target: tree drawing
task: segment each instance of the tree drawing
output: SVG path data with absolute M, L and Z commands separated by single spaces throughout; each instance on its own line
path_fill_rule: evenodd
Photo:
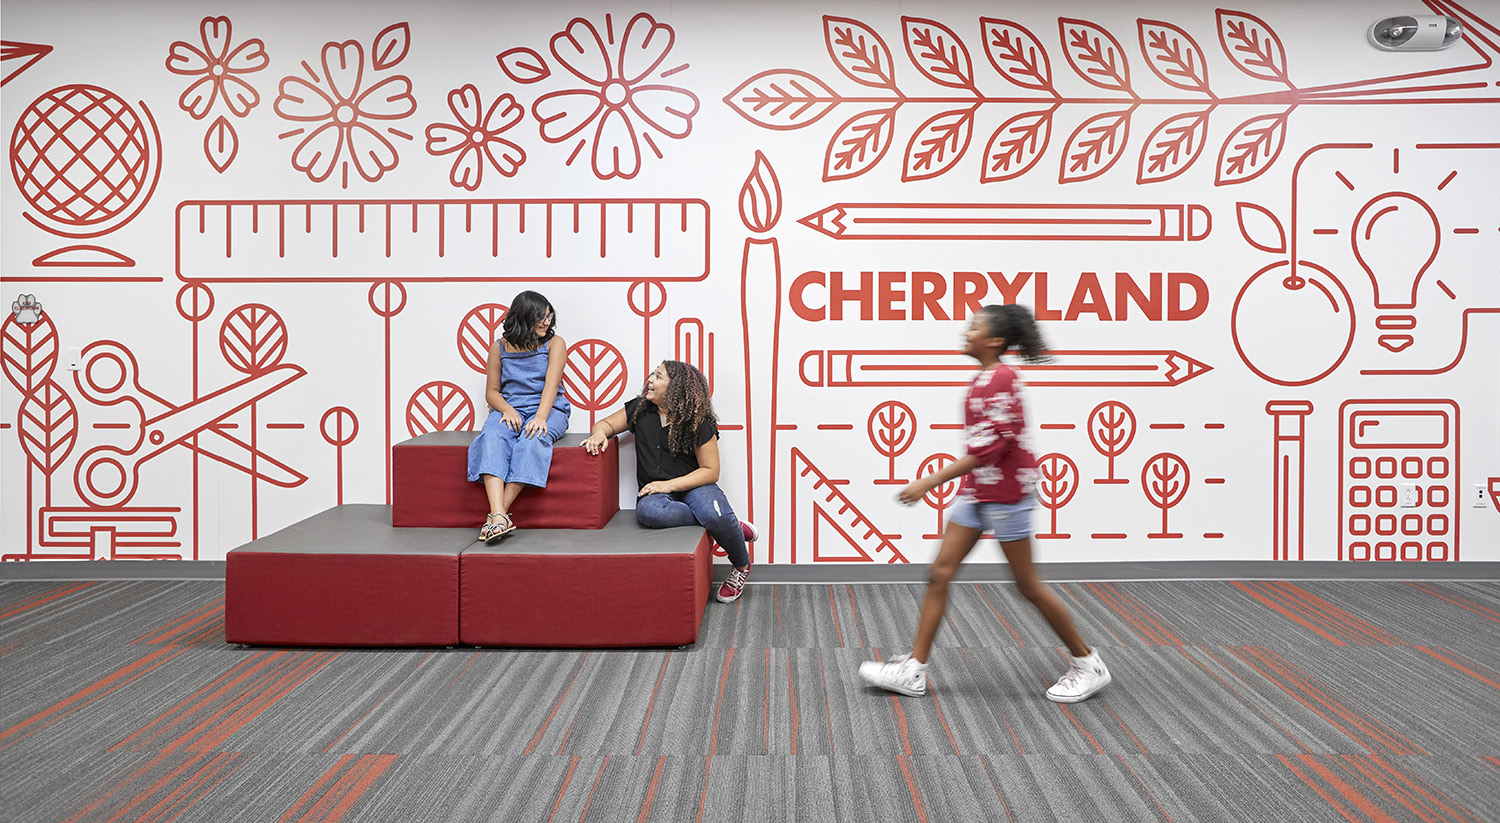
M 461 387 L 447 381 L 434 381 L 423 386 L 414 393 L 408 403 L 406 411 L 407 430 L 413 437 L 436 431 L 465 431 L 475 429 L 475 411 L 471 401 Z
M 1137 428 L 1136 419 L 1131 409 L 1121 402 L 1110 400 L 1100 404 L 1093 409 L 1088 418 L 1088 435 L 1095 449 L 1108 460 L 1108 477 L 1094 480 L 1096 484 L 1127 484 L 1129 479 L 1114 477 L 1115 459 L 1125 452 L 1133 440 Z
M 262 304 L 247 304 L 236 309 L 227 316 L 221 328 L 219 339 L 221 351 L 229 365 L 237 371 L 249 375 L 260 374 L 279 366 L 287 350 L 287 332 L 285 324 L 275 311 Z
M 564 386 L 570 402 L 573 406 L 589 412 L 591 429 L 596 420 L 597 413 L 613 405 L 622 396 L 628 376 L 625 360 L 617 348 L 604 340 L 588 339 L 576 343 L 568 349 L 563 378 Z
M 1055 539 L 1068 538 L 1070 534 L 1057 532 L 1057 512 L 1071 500 L 1077 491 L 1079 474 L 1075 463 L 1065 455 L 1058 453 L 1049 453 L 1039 458 L 1037 463 L 1038 479 L 1036 486 L 1037 501 L 1050 512 L 1049 532 L 1035 535 L 1039 538 Z
M 491 346 L 499 336 L 504 316 L 508 308 L 501 304 L 490 303 L 478 306 L 466 314 L 460 323 L 457 334 L 457 345 L 461 359 L 471 370 L 484 375 L 487 371 L 488 354 Z
M 1168 510 L 1178 504 L 1184 497 L 1190 481 L 1188 466 L 1181 457 L 1170 453 L 1160 453 L 1147 460 L 1142 472 L 1142 486 L 1147 499 L 1162 512 L 1161 532 L 1149 534 L 1149 538 L 1182 538 L 1181 533 L 1169 533 L 1167 519 Z
M 956 478 L 933 488 L 922 499 L 937 512 L 937 526 L 934 534 L 923 535 L 924 539 L 937 539 L 941 537 L 944 511 L 956 496 L 960 487 L 960 480 Z M 956 458 L 945 453 L 936 453 L 925 459 L 920 465 L 917 471 L 918 479 L 933 475 L 955 462 Z
M 888 458 L 889 464 L 888 477 L 872 481 L 880 485 L 905 484 L 906 480 L 895 477 L 895 458 L 904 453 L 913 443 L 917 429 L 915 413 L 902 402 L 892 400 L 877 405 L 867 419 L 867 431 L 873 445 L 878 453 Z

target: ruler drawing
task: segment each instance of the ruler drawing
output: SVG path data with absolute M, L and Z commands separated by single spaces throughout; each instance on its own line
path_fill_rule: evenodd
M 709 266 L 709 206 L 700 199 L 582 199 L 580 200 L 385 200 L 183 201 L 176 210 L 176 275 L 186 282 L 571 281 L 691 281 L 706 278 Z
M 838 487 L 843 482 L 830 479 L 800 450 L 794 447 L 790 451 L 792 476 L 792 534 L 797 535 L 798 502 L 799 492 L 807 497 L 812 516 L 812 532 L 815 560 L 870 562 L 882 557 L 886 563 L 909 562 L 893 542 L 892 537 L 881 532 Z M 832 551 L 822 552 L 819 547 L 822 526 L 828 526 L 856 552 L 858 556 L 837 556 Z

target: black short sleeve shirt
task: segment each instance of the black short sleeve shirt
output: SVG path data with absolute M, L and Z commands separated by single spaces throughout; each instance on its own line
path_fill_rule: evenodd
M 629 429 L 635 436 L 638 487 L 654 481 L 669 480 L 686 475 L 699 468 L 696 453 L 674 454 L 669 451 L 667 429 L 663 426 L 659 412 L 655 405 L 637 397 L 625 402 L 625 412 Z M 699 426 L 695 435 L 696 446 L 702 446 L 719 433 L 715 423 L 705 420 Z M 642 402 L 647 406 L 637 419 L 634 412 Z

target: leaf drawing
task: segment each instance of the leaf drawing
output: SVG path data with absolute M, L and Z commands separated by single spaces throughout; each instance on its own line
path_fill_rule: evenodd
M 1203 51 L 1191 35 L 1180 28 L 1166 22 L 1141 19 L 1137 21 L 1140 44 L 1148 66 L 1160 79 L 1174 87 L 1213 96 L 1209 86 L 1206 63 Z
M 1063 183 L 1080 182 L 1098 177 L 1112 167 L 1122 154 L 1128 140 L 1129 120 L 1135 106 L 1127 109 L 1103 113 L 1090 118 L 1082 123 L 1069 137 L 1064 150 L 1059 181 Z
M 529 84 L 538 82 L 550 76 L 550 69 L 545 59 L 537 52 L 529 48 L 518 47 L 503 52 L 496 58 L 503 72 L 513 81 L 520 84 Z
M 1020 87 L 1047 92 L 1055 97 L 1058 93 L 1053 89 L 1049 59 L 1046 50 L 1035 35 L 1023 26 L 1008 20 L 981 17 L 981 32 L 986 54 L 991 64 L 1003 78 Z
M 220 115 L 205 133 L 204 142 L 205 156 L 212 167 L 219 173 L 225 172 L 232 163 L 238 151 L 238 137 L 235 129 L 225 116 Z
M 625 360 L 617 348 L 604 340 L 588 339 L 569 347 L 563 377 L 567 395 L 572 405 L 590 412 L 590 426 L 594 424 L 595 414 L 617 402 L 623 393 L 628 376 Z
M 28 395 L 38 386 L 50 379 L 56 365 L 58 354 L 58 336 L 48 314 L 42 310 L 36 323 L 19 323 L 14 314 L 8 314 L 0 330 L 0 364 L 8 380 L 24 395 Z
M 903 32 L 907 54 L 918 71 L 934 82 L 947 87 L 966 89 L 978 96 L 980 92 L 974 85 L 970 55 L 960 39 L 952 30 L 933 20 L 902 16 Z
M 45 474 L 50 475 L 62 464 L 75 444 L 78 425 L 76 407 L 66 392 L 54 381 L 46 379 L 23 400 L 18 411 L 18 432 L 20 442 L 29 462 Z
M 921 125 L 913 134 L 907 146 L 902 178 L 903 182 L 927 179 L 941 175 L 954 166 L 966 151 L 972 136 L 972 125 L 977 105 L 964 108 L 946 111 L 934 116 Z
M 474 429 L 475 415 L 473 404 L 461 388 L 452 383 L 444 381 L 434 381 L 423 386 L 412 395 L 406 410 L 406 419 L 408 431 L 413 437 L 436 431 L 465 431 Z
M 723 101 L 746 119 L 765 128 L 776 130 L 790 130 L 804 127 L 816 122 L 836 106 L 841 99 L 836 92 L 816 77 L 803 71 L 786 69 L 766 71 L 751 77 L 725 97 Z
M 904 453 L 912 444 L 916 435 L 917 423 L 915 415 L 910 407 L 898 401 L 890 400 L 875 406 L 867 420 L 867 433 L 876 451 L 889 459 L 889 475 L 886 479 L 874 481 L 878 483 L 894 483 L 905 482 L 895 478 L 895 458 Z
M 407 55 L 410 44 L 410 31 L 408 23 L 402 22 L 387 27 L 377 35 L 372 52 L 372 64 L 375 69 L 382 70 L 393 68 L 404 60 Z
M 457 337 L 457 345 L 461 360 L 473 371 L 482 374 L 487 373 L 489 350 L 498 338 L 504 315 L 508 309 L 505 305 L 492 303 L 481 305 L 468 312 L 460 322 Z
M 276 367 L 285 355 L 287 347 L 287 334 L 285 324 L 275 311 L 262 304 L 247 304 L 236 309 L 227 316 L 221 328 L 219 338 L 221 351 L 231 367 L 244 374 L 255 375 Z
M 852 80 L 865 86 L 897 90 L 894 79 L 893 57 L 889 48 L 880 36 L 863 23 L 849 18 L 830 16 L 824 16 L 824 34 L 828 52 L 837 67 Z
M 1138 183 L 1155 183 L 1173 179 L 1191 167 L 1199 159 L 1206 141 L 1209 118 L 1211 108 L 1176 115 L 1165 120 L 1152 131 L 1142 146 L 1137 178 Z
M 1279 218 L 1265 207 L 1250 202 L 1238 202 L 1236 208 L 1236 214 L 1241 234 L 1250 245 L 1258 249 L 1276 254 L 1283 254 L 1287 252 L 1286 233 Z
M 981 183 L 996 182 L 1019 177 L 1031 169 L 1041 158 L 1045 152 L 1050 137 L 1053 113 L 1057 110 L 1055 105 L 1045 110 L 1024 112 L 1009 119 L 994 132 L 984 150 L 984 162 L 981 175 Z
M 1137 422 L 1132 410 L 1121 401 L 1104 401 L 1093 409 L 1088 418 L 1088 435 L 1092 444 L 1099 453 L 1107 458 L 1108 468 L 1106 479 L 1094 482 L 1113 483 L 1123 483 L 1128 481 L 1114 478 L 1115 459 L 1124 453 L 1133 440 L 1137 429 Z
M 1220 149 L 1216 174 L 1216 185 L 1237 184 L 1253 180 L 1273 165 L 1284 144 L 1286 123 L 1291 109 L 1279 113 L 1258 116 L 1246 121 L 1236 128 L 1225 141 Z
M 838 128 L 830 138 L 825 156 L 823 180 L 829 181 L 853 178 L 863 174 L 879 163 L 889 149 L 893 136 L 896 105 L 864 111 L 851 118 Z
M 1090 22 L 1071 18 L 1059 18 L 1059 25 L 1064 53 L 1069 63 L 1080 77 L 1091 84 L 1103 89 L 1134 94 L 1130 86 L 1128 62 L 1124 51 L 1116 39 L 1104 29 Z
M 1218 33 L 1221 45 L 1229 59 L 1243 72 L 1255 78 L 1283 83 L 1290 88 L 1295 88 L 1288 77 L 1285 50 L 1274 30 L 1258 17 L 1241 12 L 1230 11 L 1219 9 L 1217 13 Z

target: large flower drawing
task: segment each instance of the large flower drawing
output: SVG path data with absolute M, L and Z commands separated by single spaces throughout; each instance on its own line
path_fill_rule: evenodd
M 503 176 L 513 177 L 526 158 L 524 150 L 516 144 L 501 138 L 500 134 L 516 125 L 524 116 L 524 110 L 510 94 L 503 94 L 485 111 L 478 89 L 472 83 L 450 92 L 447 100 L 457 124 L 435 123 L 426 128 L 427 149 L 433 156 L 459 152 L 450 171 L 450 183 L 473 192 L 478 189 L 482 179 L 485 159 Z
M 386 123 L 409 116 L 417 109 L 409 78 L 402 75 L 389 76 L 365 89 L 364 50 L 357 41 L 324 44 L 321 61 L 327 89 L 320 87 L 317 75 L 305 64 L 312 81 L 298 75 L 283 77 L 275 104 L 276 113 L 289 121 L 319 124 L 302 138 L 292 155 L 292 165 L 315 182 L 323 182 L 342 163 L 346 187 L 349 159 L 363 179 L 374 183 L 399 163 L 398 152 L 386 133 L 411 140 L 411 136 Z M 281 136 L 290 137 L 302 134 L 305 129 L 297 129 Z
M 256 37 L 233 47 L 231 22 L 226 17 L 204 17 L 200 24 L 202 50 L 184 41 L 175 41 L 170 48 L 165 67 L 174 74 L 198 77 L 179 98 L 179 106 L 194 119 L 202 119 L 208 115 L 216 102 L 222 99 L 235 117 L 243 117 L 260 102 L 259 93 L 240 76 L 262 70 L 270 63 L 262 40 Z
M 617 43 L 610 15 L 605 15 L 605 36 L 589 21 L 578 17 L 549 41 L 554 57 L 587 87 L 553 92 L 536 99 L 532 108 L 544 140 L 553 144 L 580 138 L 568 160 L 570 164 L 592 137 L 592 168 L 598 179 L 633 178 L 639 173 L 641 162 L 640 142 L 644 142 L 659 159 L 663 154 L 652 137 L 652 130 L 676 140 L 687 136 L 700 103 L 692 92 L 661 81 L 687 68 L 686 64 L 659 71 L 673 44 L 675 35 L 670 27 L 656 22 L 652 16 L 642 12 L 631 19 Z

